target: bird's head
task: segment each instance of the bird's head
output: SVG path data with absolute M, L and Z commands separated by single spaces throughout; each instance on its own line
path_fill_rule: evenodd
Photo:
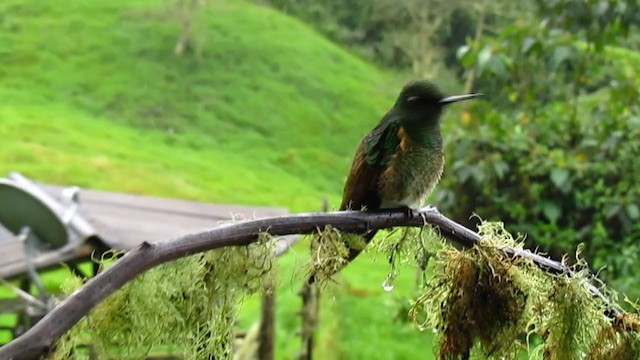
M 449 96 L 445 96 L 439 88 L 429 81 L 423 80 L 413 81 L 406 84 L 401 91 L 394 106 L 404 120 L 411 122 L 435 122 L 439 121 L 442 110 L 446 105 L 461 101 L 472 99 L 481 96 L 481 94 L 472 94 Z

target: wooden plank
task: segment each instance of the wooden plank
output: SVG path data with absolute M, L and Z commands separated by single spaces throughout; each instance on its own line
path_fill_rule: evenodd
M 223 218 L 230 218 L 230 214 L 240 214 L 247 218 L 258 218 L 275 216 L 287 214 L 289 212 L 286 208 L 255 206 L 249 206 L 225 204 L 216 204 L 166 198 L 103 191 L 81 188 L 80 195 L 81 202 L 91 204 L 97 203 L 114 205 L 126 207 L 136 207 L 150 209 L 172 213 L 183 213 L 195 216 L 213 216 Z M 53 196 L 57 198 L 64 187 L 56 185 L 51 185 L 38 183 L 43 189 Z
M 248 219 L 284 215 L 288 213 L 288 209 L 251 206 L 201 203 L 191 201 L 108 192 L 89 189 L 81 189 L 80 194 L 81 209 L 80 214 L 92 224 L 109 247 L 120 249 L 131 249 L 144 241 L 155 242 L 169 239 L 186 234 L 213 228 L 233 219 Z M 38 184 L 53 197 L 59 197 L 64 187 L 55 185 Z
M 5 278 L 10 278 L 20 274 L 26 273 L 26 267 L 25 256 L 22 243 L 16 240 L 4 242 L 0 244 L 0 277 Z M 86 243 L 74 248 L 63 248 L 50 252 L 43 253 L 37 256 L 34 260 L 34 264 L 37 269 L 42 269 L 57 265 L 64 262 L 89 256 L 94 248 Z
M 120 207 L 112 205 L 92 204 L 87 204 L 83 212 L 87 214 L 86 219 L 95 227 L 97 231 L 111 247 L 127 249 L 131 249 L 143 241 L 152 242 L 162 241 L 186 234 L 213 228 L 230 220 L 211 217 L 194 217 L 178 213 L 176 214 L 140 208 Z
M 81 188 L 79 214 L 91 224 L 108 247 L 118 249 L 129 250 L 144 241 L 153 242 L 167 240 L 178 236 L 213 228 L 233 219 L 249 219 L 285 215 L 289 211 L 285 208 L 204 203 L 189 201 L 102 191 Z M 0 243 L 0 277 L 8 277 L 27 272 L 22 244 L 14 238 Z M 37 268 L 49 267 L 63 262 L 88 256 L 94 249 L 86 243 L 74 248 L 63 248 L 57 251 L 41 254 L 34 261 Z M 65 187 L 34 182 L 57 201 Z M 2 233 L 2 238 L 7 239 L 6 233 Z

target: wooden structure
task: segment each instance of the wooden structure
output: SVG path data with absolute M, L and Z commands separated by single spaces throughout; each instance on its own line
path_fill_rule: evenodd
M 80 189 L 79 194 L 79 204 L 78 213 L 86 240 L 71 239 L 68 245 L 52 251 L 42 252 L 35 257 L 34 262 L 37 269 L 41 269 L 56 266 L 62 263 L 86 259 L 98 248 L 129 250 L 144 241 L 155 242 L 211 228 L 234 219 L 262 218 L 287 214 L 289 210 L 282 208 L 215 204 L 87 189 Z M 0 245 L 0 277 L 7 279 L 26 272 L 26 262 L 22 243 L 18 241 L 2 241 Z M 64 203 L 62 192 L 66 187 L 30 182 L 56 202 Z M 12 174 L 9 178 L 24 182 L 29 180 L 17 174 Z M 0 227 L 0 231 L 6 234 L 7 230 Z M 11 206 L 11 204 L 0 204 L 0 206 Z
M 289 211 L 284 208 L 216 204 L 102 191 L 37 183 L 17 173 L 12 173 L 5 179 L 0 179 L 0 279 L 20 279 L 19 289 L 15 288 L 20 298 L 0 299 L 0 313 L 14 312 L 18 315 L 17 326 L 3 329 L 12 331 L 14 337 L 20 335 L 47 313 L 54 304 L 46 293 L 36 272 L 66 264 L 75 272 L 85 276 L 76 265 L 110 249 L 130 250 L 144 241 L 151 243 L 212 228 L 229 221 L 286 215 Z M 298 236 L 279 238 L 275 251 L 278 255 L 283 253 L 297 240 Z M 37 295 L 30 295 L 33 283 L 39 291 Z M 31 235 L 25 235 L 20 232 L 25 229 Z M 266 346 L 272 348 L 273 338 Z M 94 266 L 94 275 L 98 269 Z

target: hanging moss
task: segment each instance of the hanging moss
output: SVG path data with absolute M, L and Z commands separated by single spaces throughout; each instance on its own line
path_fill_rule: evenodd
M 308 268 L 308 276 L 314 275 L 316 283 L 322 286 L 334 275 L 340 271 L 347 263 L 347 259 L 349 252 L 349 248 L 364 249 L 366 245 L 362 236 L 351 234 L 341 234 L 338 230 L 331 226 L 327 226 L 315 235 L 310 236 L 310 240 L 312 245 L 311 257 Z
M 522 239 L 514 239 L 500 223 L 485 222 L 480 226 L 481 244 L 470 249 L 459 250 L 447 243 L 432 229 L 406 229 L 375 240 L 364 251 L 382 250 L 389 256 L 390 272 L 387 278 L 391 288 L 400 264 L 416 260 L 424 272 L 420 295 L 412 304 L 409 315 L 422 331 L 429 329 L 436 334 L 439 359 L 517 359 L 528 349 L 530 359 L 554 360 L 559 359 L 640 359 L 640 322 L 636 316 L 626 313 L 615 321 L 606 316 L 607 304 L 600 298 L 592 296 L 587 288 L 591 280 L 586 264 L 581 259 L 571 275 L 547 273 L 527 259 L 507 257 L 501 249 L 507 247 L 522 249 Z M 61 339 L 50 359 L 66 359 L 85 351 L 84 345 L 91 344 L 102 358 L 142 358 L 158 347 L 191 360 L 213 355 L 216 359 L 229 359 L 232 352 L 232 327 L 238 305 L 244 296 L 260 289 L 274 262 L 268 238 L 263 237 L 259 242 L 248 247 L 232 247 L 195 255 L 165 264 L 143 274 L 108 298 Z M 328 226 L 312 236 L 313 252 L 308 271 L 316 275 L 316 281 L 324 283 L 345 266 L 349 247 L 363 246 L 362 237 L 341 233 Z M 66 283 L 65 289 L 68 294 L 81 285 L 77 278 Z M 101 259 L 101 264 L 108 267 L 112 260 Z M 602 289 L 614 300 L 616 293 Z M 540 339 L 541 343 L 534 347 L 532 338 Z
M 441 359 L 470 359 L 475 344 L 478 344 L 484 357 L 507 358 L 514 358 L 520 346 L 518 329 L 524 312 L 527 297 L 516 278 L 512 274 L 514 264 L 502 258 L 491 244 L 486 246 L 460 251 L 444 245 L 430 268 L 434 273 L 425 285 L 425 293 L 416 300 L 409 315 L 418 322 L 421 329 L 431 329 L 439 335 L 439 354 Z
M 438 249 L 427 272 L 431 274 L 424 283 L 424 293 L 415 300 L 409 314 L 421 330 L 432 329 L 436 334 L 440 359 L 468 359 L 474 357 L 484 359 L 519 359 L 523 351 L 532 347 L 528 340 L 539 337 L 543 342 L 529 352 L 529 358 L 550 360 L 571 359 L 639 359 L 640 339 L 637 318 L 627 313 L 624 325 L 618 325 L 605 315 L 607 306 L 602 298 L 594 297 L 587 288 L 591 279 L 585 263 L 580 260 L 572 275 L 547 273 L 527 259 L 509 258 L 499 249 L 507 247 L 522 249 L 522 242 L 506 232 L 502 224 L 485 222 L 480 227 L 481 243 L 472 249 L 458 250 L 441 240 L 432 241 Z
M 605 310 L 603 302 L 591 295 L 586 289 L 587 278 L 582 273 L 570 278 L 566 276 L 555 276 L 551 280 L 552 286 L 548 292 L 544 310 L 535 320 L 537 324 L 537 332 L 543 336 L 544 342 L 542 346 L 544 359 L 553 360 L 560 360 L 573 358 L 577 354 L 581 354 L 587 351 L 589 344 L 595 339 L 598 329 L 608 325 L 608 319 L 604 316 Z
M 429 256 L 426 247 L 428 243 L 424 238 L 426 234 L 433 234 L 432 228 L 405 227 L 398 231 L 388 232 L 384 230 L 379 231 L 377 236 L 368 244 L 364 242 L 363 236 L 349 233 L 342 233 L 334 227 L 327 226 L 316 234 L 310 236 L 312 247 L 312 253 L 308 267 L 308 275 L 314 275 L 316 283 L 324 286 L 329 280 L 346 266 L 350 248 L 361 249 L 363 253 L 382 252 L 387 254 L 391 265 L 391 269 L 384 283 L 392 289 L 393 281 L 398 273 L 396 268 L 400 264 L 405 264 L 417 259 L 424 261 Z
M 608 326 L 602 327 L 596 336 L 584 360 L 607 360 L 611 359 L 632 360 L 640 359 L 640 335 L 637 330 L 620 328 L 616 323 Z
M 246 247 L 228 247 L 186 257 L 159 266 L 144 273 L 109 297 L 80 322 L 57 344 L 55 352 L 51 355 L 51 359 L 67 359 L 80 350 L 83 344 L 91 343 L 101 358 L 117 358 L 140 359 L 157 349 L 180 355 L 187 359 L 201 359 L 213 355 L 215 359 L 230 359 L 232 354 L 233 323 L 236 317 L 236 311 L 244 296 L 258 291 L 275 263 L 270 240 L 264 235 L 258 242 Z M 65 286 L 66 293 L 71 292 L 80 285 L 78 278 L 70 280 Z

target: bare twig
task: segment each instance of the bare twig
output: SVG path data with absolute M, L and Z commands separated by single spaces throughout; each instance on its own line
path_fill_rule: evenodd
M 318 315 L 320 307 L 319 303 L 321 298 L 320 290 L 315 282 L 311 283 L 307 281 L 304 281 L 299 295 L 301 296 L 302 306 L 300 311 L 301 321 L 300 335 L 301 341 L 301 349 L 297 357 L 298 360 L 312 360 L 313 356 L 314 341 L 315 333 L 318 321 Z M 318 245 L 319 237 L 314 237 L 310 242 L 309 246 L 310 250 L 310 255 L 313 257 Z M 326 213 L 329 209 L 328 199 L 325 197 L 322 204 L 322 211 Z
M 300 313 L 302 319 L 300 333 L 302 347 L 297 357 L 298 360 L 309 360 L 313 359 L 314 339 L 318 323 L 320 294 L 320 290 L 317 283 L 309 283 L 308 281 L 304 281 L 301 290 L 299 294 L 302 299 L 302 305 Z
M 107 297 L 140 274 L 149 269 L 163 263 L 192 254 L 228 246 L 245 246 L 256 241 L 261 233 L 268 233 L 275 236 L 282 235 L 313 233 L 326 226 L 332 226 L 342 231 L 361 232 L 398 226 L 422 226 L 427 223 L 438 227 L 442 235 L 454 242 L 465 247 L 471 247 L 480 242 L 480 235 L 449 219 L 431 206 L 408 217 L 404 211 L 389 211 L 370 213 L 355 211 L 345 211 L 325 213 L 308 213 L 231 223 L 206 231 L 152 244 L 144 242 L 136 248 L 127 253 L 112 266 L 93 278 L 65 299 L 28 331 L 0 349 L 0 359 L 34 359 L 48 352 L 56 341 L 92 309 Z M 572 271 L 563 264 L 527 251 L 507 248 L 502 250 L 508 255 L 530 259 L 546 271 L 571 275 Z M 589 290 L 606 301 L 605 297 L 594 285 Z M 620 315 L 621 311 L 610 303 L 611 315 Z
M 271 280 L 269 279 L 265 281 L 261 303 L 261 312 L 260 329 L 258 355 L 259 360 L 274 360 L 275 330 L 275 322 L 276 290 Z

